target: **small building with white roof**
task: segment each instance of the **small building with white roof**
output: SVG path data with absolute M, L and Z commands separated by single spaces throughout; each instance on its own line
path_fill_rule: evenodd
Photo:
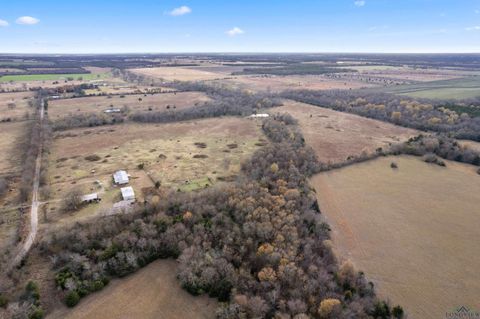
M 113 175 L 113 177 L 115 184 L 119 185 L 123 185 L 128 183 L 129 181 L 129 176 L 126 171 L 121 170 L 116 172 Z
M 121 191 L 122 197 L 124 201 L 133 201 L 135 200 L 135 196 L 134 191 L 132 187 L 123 187 L 125 188 L 121 188 Z

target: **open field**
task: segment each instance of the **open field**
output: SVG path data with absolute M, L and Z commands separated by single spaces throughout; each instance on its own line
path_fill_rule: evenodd
M 402 156 L 383 158 L 320 174 L 311 179 L 316 190 L 321 209 L 332 229 L 334 245 L 342 258 L 351 259 L 358 270 L 365 271 L 367 277 L 375 283 L 380 295 L 404 306 L 410 318 L 443 318 L 446 312 L 463 305 L 479 309 L 478 292 L 480 288 L 478 273 L 480 258 L 478 246 L 480 221 L 478 206 L 480 202 L 480 179 L 473 166 L 446 161 L 447 168 L 422 162 L 419 158 Z M 389 168 L 392 161 L 398 163 L 398 169 Z
M 168 124 L 136 124 L 130 123 L 114 126 L 70 130 L 56 134 L 50 157 L 49 177 L 51 190 L 50 219 L 65 223 L 101 214 L 115 202 L 120 200 L 119 188 L 112 185 L 112 175 L 116 170 L 125 169 L 132 175 L 131 181 L 140 202 L 152 191 L 155 181 L 160 181 L 163 187 L 189 191 L 208 186 L 218 181 L 227 180 L 239 173 L 241 161 L 249 157 L 259 146 L 263 136 L 258 122 L 241 118 L 226 117 Z M 58 213 L 59 202 L 69 190 L 78 186 L 86 193 L 99 192 L 102 198 L 101 204 L 90 205 L 72 215 Z M 90 161 L 87 157 L 93 155 L 99 156 L 97 160 Z M 102 189 L 93 184 L 98 180 L 103 184 Z M 144 164 L 144 169 L 137 168 L 138 164 Z
M 159 319 L 181 319 L 185 318 L 200 319 L 215 318 L 215 312 L 218 305 L 216 300 L 206 296 L 194 297 L 180 287 L 175 275 L 176 262 L 172 260 L 161 260 L 152 263 L 134 274 L 122 279 L 113 281 L 104 289 L 87 297 L 72 310 L 62 309 L 51 314 L 47 319 L 76 319 L 99 318 L 121 319 L 128 318 Z
M 106 78 L 111 75 L 108 73 L 101 74 L 42 74 L 20 75 L 12 75 L 0 76 L 0 82 L 21 81 L 56 81 L 65 80 L 69 78 L 77 79 L 81 78 L 86 81 Z
M 175 90 L 171 88 L 157 87 L 153 88 L 149 86 L 142 86 L 122 84 L 118 83 L 120 84 L 102 85 L 95 89 L 88 89 L 84 90 L 86 95 L 112 95 L 127 94 L 140 93 L 138 94 L 148 93 L 149 90 L 154 89 L 161 89 L 162 92 L 174 92 Z
M 416 98 L 443 99 L 463 99 L 476 97 L 480 95 L 480 76 L 474 76 L 470 77 L 449 80 L 420 83 L 409 85 L 404 85 L 382 89 L 382 91 L 389 93 L 401 94 L 410 96 Z
M 13 121 L 14 120 L 19 120 L 23 118 L 27 112 L 32 113 L 35 111 L 28 106 L 28 102 L 33 99 L 34 93 L 32 92 L 14 92 L 12 93 L 0 93 L 0 121 L 9 118 Z
M 217 82 L 228 84 L 239 89 L 246 89 L 254 92 L 263 91 L 269 91 L 278 92 L 286 90 L 300 90 L 304 89 L 319 90 L 342 89 L 356 89 L 373 86 L 371 85 L 357 81 L 348 81 L 329 78 L 323 75 L 301 75 L 279 76 L 270 75 L 266 76 L 250 75 L 243 75 L 241 76 L 233 76 L 227 79 L 219 81 Z
M 52 120 L 68 115 L 74 115 L 88 113 L 103 113 L 103 111 L 111 107 L 118 108 L 128 107 L 132 111 L 148 111 L 150 107 L 154 111 L 166 111 L 168 105 L 173 111 L 173 108 L 178 109 L 186 108 L 201 104 L 210 100 L 204 93 L 196 92 L 185 92 L 183 93 L 140 94 L 128 95 L 123 96 L 119 95 L 111 96 L 106 96 L 84 97 L 78 98 L 53 100 L 49 102 L 49 115 Z
M 183 67 L 158 67 L 154 68 L 150 68 L 132 69 L 130 71 L 137 74 L 165 80 L 170 81 L 178 80 L 181 81 L 191 81 L 208 80 L 219 79 L 227 77 L 229 73 L 216 73 L 199 69 L 195 69 Z
M 370 153 L 374 152 L 377 148 L 387 146 L 392 143 L 396 143 L 405 140 L 420 133 L 418 131 L 371 119 L 351 114 L 336 111 L 307 104 L 286 100 L 283 106 L 271 109 L 269 113 L 288 113 L 298 120 L 300 127 L 308 145 L 314 149 L 320 161 L 326 163 L 330 162 L 335 163 L 344 161 L 350 156 L 358 156 L 363 152 Z
M 17 144 L 24 133 L 26 128 L 24 122 L 13 122 L 11 123 L 0 123 L 1 138 L 0 139 L 0 174 L 5 173 L 19 172 L 21 168 L 19 165 L 19 161 L 18 146 Z
M 12 123 L 0 123 L 1 138 L 0 141 L 0 177 L 6 177 L 9 181 L 9 191 L 2 197 L 0 197 L 0 265 L 3 258 L 6 257 L 5 251 L 11 244 L 16 242 L 17 236 L 17 228 L 19 224 L 20 217 L 16 201 L 18 194 L 19 177 L 22 168 L 20 164 L 20 154 L 18 148 L 18 144 L 26 129 L 26 122 L 16 122 Z

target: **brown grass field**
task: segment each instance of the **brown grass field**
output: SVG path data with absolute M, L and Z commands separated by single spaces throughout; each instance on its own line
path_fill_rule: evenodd
M 422 162 L 419 158 L 401 156 L 382 158 L 319 174 L 312 179 L 322 211 L 333 230 L 333 241 L 340 257 L 351 260 L 358 270 L 365 271 L 367 278 L 373 281 L 382 297 L 391 299 L 393 303 L 400 304 L 405 308 L 410 318 L 444 318 L 445 313 L 462 305 L 479 309 L 480 305 L 478 294 L 480 290 L 480 278 L 477 273 L 480 266 L 479 241 L 480 215 L 480 177 L 475 172 L 474 166 L 447 161 L 446 168 Z M 398 163 L 398 169 L 389 168 L 392 161 Z
M 183 81 L 190 81 L 209 80 L 225 78 L 230 74 L 222 72 L 215 72 L 207 71 L 200 69 L 189 68 L 183 67 L 157 67 L 155 68 L 147 68 L 131 69 L 130 71 L 137 74 L 165 80 L 170 81 L 176 80 Z
M 0 130 L 1 134 L 0 145 L 0 177 L 6 177 L 9 181 L 9 190 L 4 196 L 0 198 L 0 266 L 3 259 L 7 257 L 5 250 L 15 242 L 17 237 L 17 226 L 19 225 L 20 217 L 16 202 L 18 194 L 19 178 L 21 171 L 21 155 L 18 149 L 18 145 L 23 135 L 26 128 L 27 122 L 15 122 L 11 123 L 0 123 Z
M 218 81 L 236 88 L 248 90 L 255 92 L 264 91 L 280 92 L 286 90 L 302 90 L 306 89 L 315 90 L 346 89 L 358 89 L 373 86 L 359 81 L 351 81 L 331 79 L 321 75 L 308 75 L 272 76 L 243 75 L 239 76 L 234 76 L 228 79 Z
M 384 147 L 392 143 L 400 142 L 418 134 L 416 130 L 409 129 L 383 122 L 351 114 L 336 111 L 307 104 L 286 100 L 283 106 L 276 108 L 270 110 L 270 113 L 288 113 L 298 120 L 303 134 L 307 142 L 315 151 L 320 161 L 325 163 L 332 162 L 343 162 L 349 156 L 359 155 L 363 152 L 370 153 L 374 152 L 378 147 Z
M 242 160 L 248 158 L 259 146 L 263 136 L 258 122 L 241 118 L 225 117 L 220 118 L 165 124 L 136 124 L 130 123 L 114 126 L 76 129 L 56 134 L 50 157 L 49 177 L 52 202 L 50 203 L 49 222 L 46 226 L 51 226 L 52 220 L 61 224 L 101 214 L 104 209 L 120 199 L 120 193 L 117 187 L 112 186 L 112 173 L 120 169 L 125 169 L 132 175 L 130 184 L 134 187 L 138 199 L 142 201 L 145 193 L 154 186 L 155 181 L 160 181 L 163 187 L 189 191 L 204 187 L 238 174 Z M 60 201 L 68 191 L 78 186 L 86 193 L 97 192 L 101 193 L 103 203 L 88 206 L 72 215 L 58 214 L 57 209 Z M 95 155 L 100 158 L 96 161 L 90 161 L 85 158 L 90 155 Z M 102 181 L 103 190 L 93 185 L 96 180 Z M 140 163 L 145 165 L 143 170 L 137 168 Z
M 77 319 L 98 318 L 121 319 L 131 318 L 154 319 L 200 319 L 215 318 L 215 314 L 218 304 L 216 300 L 205 296 L 194 297 L 180 287 L 175 275 L 176 271 L 176 262 L 172 260 L 160 260 L 153 263 L 126 278 L 113 281 L 101 291 L 88 296 L 74 308 L 70 310 L 63 308 L 52 313 L 47 319 Z
M 34 111 L 28 105 L 28 101 L 32 99 L 35 93 L 31 92 L 13 92 L 11 93 L 0 93 L 0 120 L 10 118 L 13 120 L 18 120 L 22 119 L 27 112 L 33 115 Z M 9 103 L 15 103 L 15 108 L 9 108 Z
M 148 111 L 149 107 L 154 111 L 161 111 L 166 110 L 167 105 L 174 106 L 178 109 L 192 107 L 198 104 L 202 104 L 210 100 L 204 93 L 198 92 L 186 92 L 182 93 L 144 94 L 125 95 L 123 98 L 119 95 L 111 96 L 100 96 L 53 100 L 49 102 L 49 115 L 50 119 L 54 120 L 68 115 L 72 115 L 88 113 L 103 113 L 103 111 L 111 107 L 118 108 L 122 108 L 126 106 L 132 111 Z

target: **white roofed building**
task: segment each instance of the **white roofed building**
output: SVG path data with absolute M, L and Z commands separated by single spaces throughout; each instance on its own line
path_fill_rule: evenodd
M 133 201 L 135 200 L 135 196 L 134 191 L 132 187 L 123 187 L 125 188 L 121 188 L 122 197 L 124 201 Z
M 129 181 L 129 177 L 126 171 L 121 170 L 114 173 L 113 176 L 115 184 L 119 185 L 123 185 L 128 183 Z

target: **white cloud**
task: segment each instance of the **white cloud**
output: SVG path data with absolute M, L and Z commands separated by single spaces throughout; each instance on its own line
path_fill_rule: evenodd
M 365 0 L 356 0 L 354 3 L 354 5 L 358 7 L 362 7 L 365 6 L 366 2 Z
M 479 11 L 478 9 L 474 11 L 476 15 L 477 14 L 480 14 L 480 9 Z
M 182 6 L 177 8 L 176 8 L 169 12 L 168 14 L 172 16 L 179 16 L 191 13 L 193 11 L 187 6 Z
M 0 19 L 0 27 L 5 27 L 9 26 L 9 23 L 7 21 Z
M 36 18 L 29 16 L 21 16 L 23 17 L 19 17 L 16 21 L 17 24 L 26 25 L 34 25 L 40 22 L 40 20 Z
M 471 26 L 473 27 L 469 27 L 465 28 L 465 30 L 470 31 L 480 31 L 480 26 Z
M 226 31 L 226 35 L 227 34 L 232 37 L 238 35 L 246 33 L 241 29 L 237 27 L 235 27 L 230 30 Z

